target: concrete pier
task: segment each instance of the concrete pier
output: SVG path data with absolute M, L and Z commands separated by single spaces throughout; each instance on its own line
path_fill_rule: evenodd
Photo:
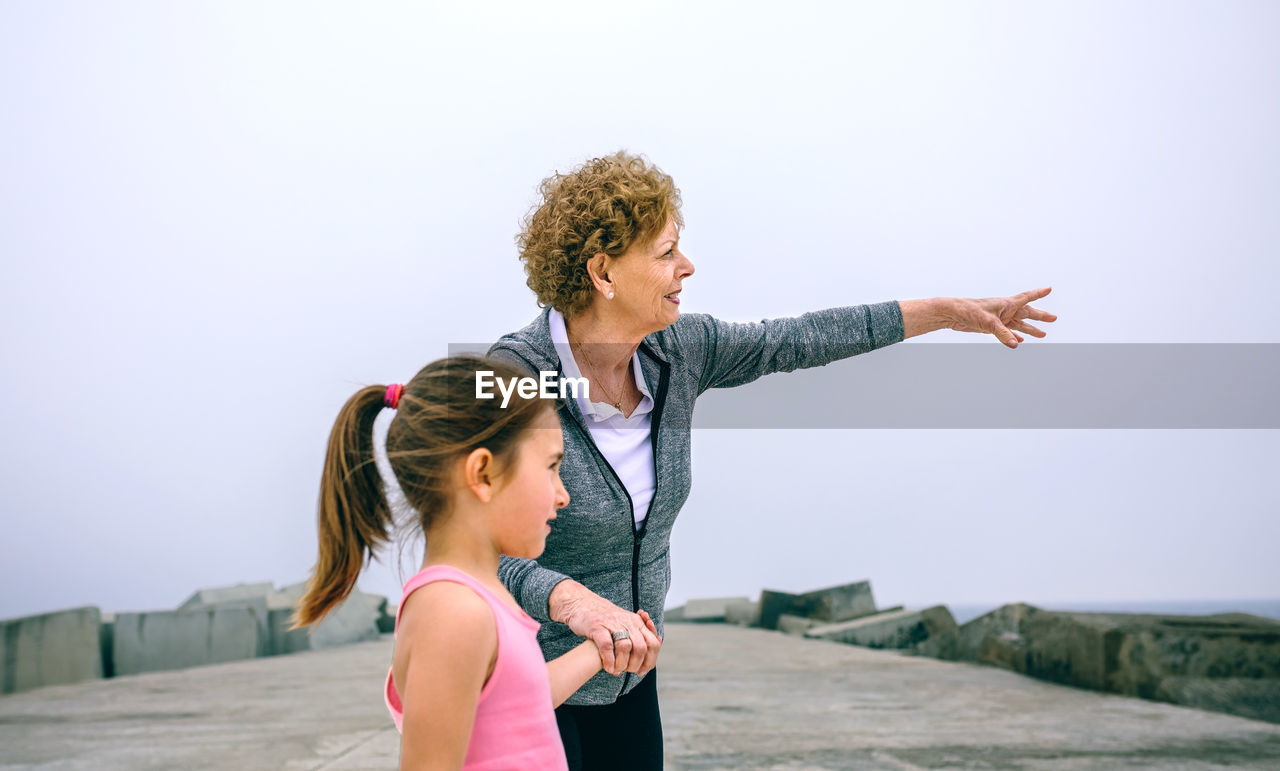
M 668 769 L 895 769 L 973 768 L 990 769 L 1267 769 L 1280 767 L 1280 725 L 1051 684 L 995 668 L 916 657 L 726 625 L 671 625 L 658 667 Z M 395 769 L 399 738 L 382 703 L 381 688 L 391 656 L 391 637 L 374 641 L 283 656 L 50 687 L 0 697 L 0 769 Z

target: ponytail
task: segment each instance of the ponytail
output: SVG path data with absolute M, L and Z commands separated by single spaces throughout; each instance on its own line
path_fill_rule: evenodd
M 528 374 L 506 362 L 470 357 L 452 357 L 431 362 L 401 388 L 365 387 L 344 404 L 330 435 L 320 489 L 318 518 L 319 559 L 293 620 L 293 629 L 316 623 L 351 593 L 367 558 L 388 541 L 395 524 L 374 459 L 372 427 L 385 402 L 396 406 L 396 414 L 389 424 L 386 439 L 387 459 L 402 494 L 417 515 L 412 524 L 425 535 L 434 522 L 449 512 L 457 485 L 452 476 L 452 464 L 480 446 L 491 450 L 501 470 L 513 462 L 519 438 L 553 402 L 516 395 L 509 403 L 475 397 L 477 372 L 484 371 L 506 382 Z
M 394 522 L 373 453 L 373 425 L 384 404 L 385 386 L 368 386 L 351 397 L 342 408 L 329 437 L 320 489 L 318 511 L 319 555 L 314 571 L 294 616 L 292 628 L 315 624 L 350 594 L 368 557 L 386 541 Z

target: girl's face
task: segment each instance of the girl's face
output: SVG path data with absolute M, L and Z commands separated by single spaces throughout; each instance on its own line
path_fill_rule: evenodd
M 500 553 L 515 557 L 535 558 L 542 554 L 557 509 L 568 506 L 569 496 L 559 476 L 560 461 L 563 455 L 563 441 L 559 420 L 554 409 L 543 409 L 541 415 L 525 433 L 515 454 L 514 467 L 506 472 L 495 496 L 494 532 Z

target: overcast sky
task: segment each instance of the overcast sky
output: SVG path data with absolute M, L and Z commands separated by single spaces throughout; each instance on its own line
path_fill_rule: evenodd
M 487 343 L 537 314 L 513 241 L 543 176 L 620 148 L 643 153 L 676 178 L 684 199 L 683 249 L 696 264 L 681 310 L 749 321 L 838 305 L 942 295 L 988 296 L 1053 285 L 1042 306 L 1061 315 L 1044 346 L 1054 343 L 1280 343 L 1274 300 L 1280 241 L 1280 6 L 1273 2 L 1159 2 L 452 4 L 9 2 L 0 7 L 0 332 L 3 336 L 0 618 L 93 603 L 109 611 L 173 608 L 196 588 L 245 581 L 303 581 L 315 559 L 315 502 L 325 440 L 340 405 L 362 384 L 404 381 L 454 343 Z M 1280 597 L 1277 430 L 699 430 L 694 437 L 694 487 L 674 534 L 673 605 L 691 597 L 808 588 L 869 577 L 882 604 Z M 417 565 L 412 555 L 401 570 L 375 566 L 360 585 L 393 598 Z

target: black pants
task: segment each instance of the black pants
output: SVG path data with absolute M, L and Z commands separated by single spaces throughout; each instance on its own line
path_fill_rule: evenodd
M 554 710 L 571 771 L 652 771 L 663 769 L 663 738 L 656 686 L 657 672 L 653 669 L 633 690 L 610 705 L 588 706 L 563 705 Z

